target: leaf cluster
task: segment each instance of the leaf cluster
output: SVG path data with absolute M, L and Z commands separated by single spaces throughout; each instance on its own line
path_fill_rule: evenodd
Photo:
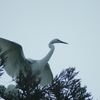
M 17 90 L 18 88 L 18 92 L 16 96 L 16 94 L 11 94 L 11 93 L 10 91 L 7 95 L 5 92 L 5 88 L 4 91 L 1 91 L 3 89 L 0 89 L 0 95 L 3 98 L 7 100 L 92 100 L 91 95 L 90 93 L 87 93 L 86 86 L 82 87 L 81 88 L 81 83 L 80 79 L 76 79 L 74 78 L 78 73 L 79 72 L 75 72 L 75 68 L 69 68 L 64 70 L 59 74 L 61 75 L 57 75 L 52 82 L 52 83 L 46 86 L 42 87 L 40 84 L 41 79 L 37 79 L 35 75 L 34 77 L 32 74 L 31 68 L 29 71 L 25 76 L 22 71 L 16 79 L 12 79 L 17 83 L 16 88 Z

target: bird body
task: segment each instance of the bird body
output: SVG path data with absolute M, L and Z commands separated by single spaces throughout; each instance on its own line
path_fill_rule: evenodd
M 50 42 L 48 46 L 49 46 L 50 50 L 47 55 L 43 58 L 39 60 L 27 59 L 24 55 L 23 51 L 22 46 L 14 42 L 1 38 L 0 39 L 0 49 L 1 47 L 0 57 L 2 57 L 2 59 L 5 59 L 4 68 L 5 70 L 8 74 L 9 75 L 12 77 L 16 77 L 18 76 L 20 71 L 22 71 L 24 67 L 29 68 L 31 67 L 33 75 L 36 75 L 38 77 L 42 77 L 41 82 L 40 84 L 43 85 L 43 86 L 48 84 L 52 82 L 53 78 L 53 76 L 49 65 L 48 62 L 51 57 L 53 53 L 55 48 L 53 44 L 56 43 L 61 43 L 68 44 L 68 43 L 58 40 L 60 39 L 55 39 Z

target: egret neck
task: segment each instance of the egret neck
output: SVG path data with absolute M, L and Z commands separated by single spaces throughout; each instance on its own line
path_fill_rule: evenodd
M 42 67 L 43 68 L 44 68 L 46 64 L 47 64 L 53 53 L 55 48 L 52 41 L 51 41 L 48 46 L 49 46 L 50 50 L 51 49 L 47 55 L 42 59 L 40 60 Z

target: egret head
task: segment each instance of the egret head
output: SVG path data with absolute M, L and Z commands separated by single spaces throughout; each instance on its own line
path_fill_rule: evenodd
M 50 42 L 51 44 L 58 43 L 69 44 L 65 42 L 58 39 L 54 39 Z
M 69 44 L 58 39 L 53 39 L 49 44 L 49 48 L 53 48 L 52 47 L 54 48 L 53 44 L 56 43 L 58 43 Z

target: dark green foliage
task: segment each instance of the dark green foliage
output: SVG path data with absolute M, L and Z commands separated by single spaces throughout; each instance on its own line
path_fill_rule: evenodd
M 39 86 L 40 80 L 41 79 L 36 79 L 36 76 L 33 76 L 32 73 L 31 69 L 29 70 L 28 70 L 26 75 L 24 76 L 25 75 L 21 72 L 20 71 L 19 77 L 16 77 L 18 78 L 13 80 L 17 83 L 17 86 L 16 86 L 19 90 L 20 88 L 21 98 L 18 99 L 21 100 L 39 100 L 40 98 L 44 100 L 44 95 L 45 95 L 42 91 L 41 87 Z
M 39 84 L 41 80 L 42 79 L 37 79 L 36 76 L 33 76 L 32 73 L 31 69 L 28 70 L 25 76 L 23 73 L 24 72 L 20 72 L 18 77 L 15 79 L 12 80 L 15 81 L 17 85 L 16 86 L 17 92 L 15 93 L 13 89 L 11 92 L 6 93 L 6 88 L 4 86 L 0 86 L 0 97 L 4 98 L 6 100 L 92 100 L 91 95 L 90 93 L 87 93 L 86 86 L 82 87 L 81 88 L 81 83 L 80 79 L 75 79 L 75 77 L 78 73 L 79 72 L 75 72 L 75 68 L 69 68 L 64 70 L 59 74 L 61 75 L 57 75 L 54 79 L 51 84 L 48 85 L 43 87 Z M 3 61 L 2 60 L 2 56 L 0 59 L 0 76 L 3 77 L 1 76 L 3 73 L 3 68 L 4 62 L 7 60 Z M 26 72 L 26 69 L 25 70 Z
M 86 86 L 82 87 L 81 86 L 80 79 L 74 79 L 74 78 L 78 73 L 73 71 L 75 71 L 75 68 L 69 68 L 61 72 L 61 74 L 56 76 L 51 84 L 47 86 L 41 87 L 39 84 L 41 80 L 42 79 L 37 79 L 35 78 L 37 77 L 33 76 L 32 75 L 31 69 L 29 73 L 28 74 L 28 78 L 26 74 L 26 78 L 21 71 L 19 77 L 16 77 L 18 78 L 13 80 L 17 83 L 16 89 L 17 88 L 18 90 L 18 95 L 13 95 L 9 92 L 7 95 L 4 91 L 5 91 L 5 87 L 3 86 L 1 86 L 0 91 L 0 96 L 5 99 L 8 100 L 92 100 L 92 98 L 90 98 L 90 93 L 87 93 L 86 90 Z
M 56 100 L 91 100 L 93 99 L 89 98 L 91 96 L 89 92 L 88 94 L 86 91 L 86 86 L 82 87 L 81 86 L 80 79 L 74 79 L 74 78 L 78 73 L 73 71 L 75 71 L 75 68 L 69 68 L 67 69 L 63 71 L 62 71 L 60 75 L 55 77 L 52 83 L 49 87 L 49 92 L 53 93 L 51 94 L 55 96 Z
M 0 68 L 0 76 L 4 75 L 3 74 L 3 68 Z
M 3 70 L 4 66 L 4 61 L 5 63 L 6 59 L 4 59 L 3 55 L 0 54 L 0 71 L 0 76 L 2 76 L 4 69 Z M 0 53 L 2 52 L 1 46 L 0 48 Z

